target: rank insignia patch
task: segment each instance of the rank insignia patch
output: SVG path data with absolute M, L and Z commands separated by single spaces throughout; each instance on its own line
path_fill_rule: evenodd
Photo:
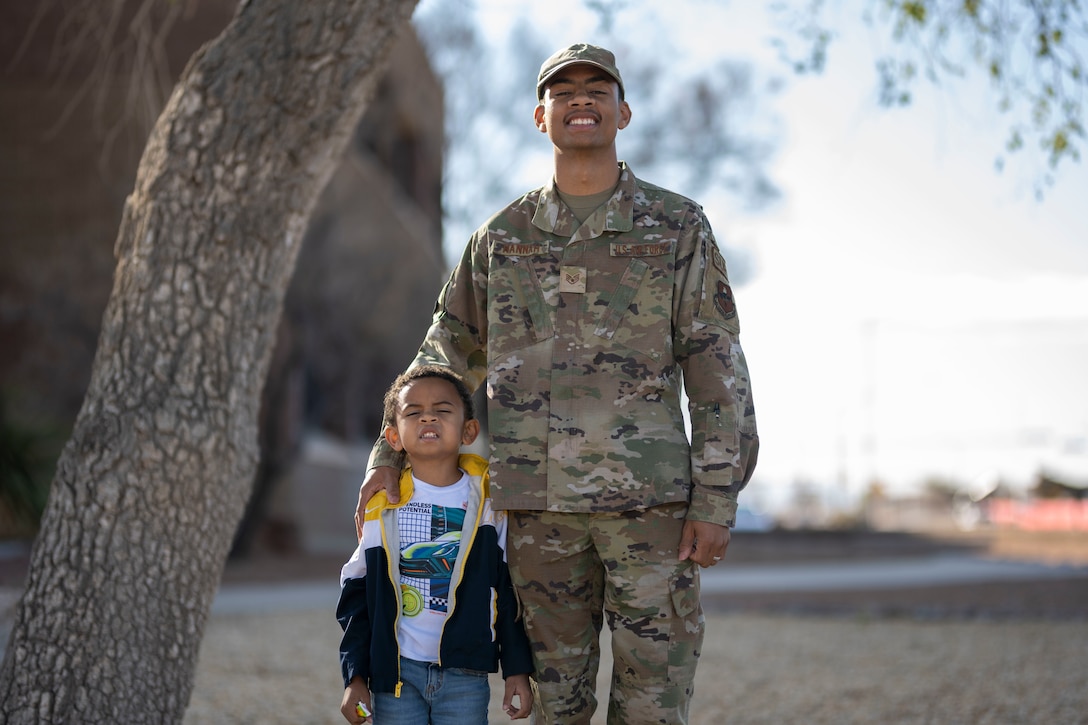
M 586 292 L 586 268 L 573 266 L 562 266 L 560 272 L 560 292 L 565 292 L 583 294 Z

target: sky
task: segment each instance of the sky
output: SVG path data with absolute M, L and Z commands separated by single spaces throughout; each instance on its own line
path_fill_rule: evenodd
M 726 257 L 752 265 L 750 279 L 734 288 L 742 323 L 741 339 L 752 375 L 761 441 L 758 471 L 743 500 L 755 510 L 773 511 L 787 502 L 799 483 L 821 495 L 828 507 L 850 508 L 876 479 L 893 495 L 913 495 L 930 479 L 952 482 L 977 495 L 999 482 L 1024 492 L 1041 470 L 1078 485 L 1088 485 L 1088 214 L 1078 210 L 1088 186 L 1086 163 L 1066 165 L 1040 201 L 1034 193 L 1035 169 L 1015 155 L 1000 174 L 994 167 L 1008 128 L 984 82 L 972 77 L 937 88 L 923 83 L 907 109 L 884 110 L 875 103 L 874 33 L 840 4 L 827 68 L 818 76 L 794 76 L 772 50 L 765 4 L 692 0 L 667 4 L 628 0 L 612 35 L 601 40 L 596 15 L 575 0 L 552 0 L 547 18 L 532 18 L 556 49 L 573 42 L 612 42 L 622 74 L 625 53 L 653 54 L 661 32 L 685 50 L 660 58 L 667 65 L 725 57 L 751 63 L 758 73 L 785 81 L 759 112 L 782 134 L 768 171 L 783 193 L 778 203 L 759 211 L 746 211 L 720 193 L 700 196 Z M 516 17 L 525 16 L 535 4 L 482 0 L 470 4 L 498 55 Z M 539 186 L 549 174 L 550 151 L 521 173 Z M 462 234 L 445 241 L 449 257 L 454 260 L 465 240 Z M 422 0 L 420 11 L 450 0 Z M 654 177 L 648 180 L 670 187 L 674 180 Z

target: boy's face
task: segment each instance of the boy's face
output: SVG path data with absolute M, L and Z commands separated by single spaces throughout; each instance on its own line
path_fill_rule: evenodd
M 385 434 L 387 441 L 396 450 L 405 450 L 415 464 L 425 459 L 451 458 L 455 461 L 462 444 L 471 444 L 480 430 L 477 420 L 465 420 L 464 406 L 455 386 L 447 380 L 430 377 L 412 380 L 398 394 L 394 421 L 394 425 L 387 427 Z

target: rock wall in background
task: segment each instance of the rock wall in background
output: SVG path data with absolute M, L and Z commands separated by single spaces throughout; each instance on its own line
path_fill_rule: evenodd
M 408 31 L 394 51 L 387 74 L 312 217 L 289 291 L 262 407 L 262 461 L 250 510 L 239 534 L 239 551 L 257 546 L 286 549 L 299 545 L 298 523 L 309 515 L 287 509 L 270 517 L 269 506 L 283 480 L 302 488 L 310 483 L 286 477 L 310 433 L 346 446 L 368 444 L 379 431 L 381 391 L 411 359 L 425 330 L 447 267 L 441 252 L 442 90 L 415 35 Z M 0 387 L 5 428 L 34 439 L 35 474 L 46 479 L 81 405 L 96 348 L 100 321 L 112 284 L 114 239 L 154 113 L 133 111 L 127 91 L 133 77 L 123 58 L 110 72 L 87 79 L 98 44 L 77 52 L 72 43 L 78 32 L 64 15 L 65 2 L 35 22 L 36 3 L 6 3 L 0 6 Z M 162 43 L 161 65 L 169 79 L 176 79 L 190 56 L 229 22 L 237 1 L 203 0 L 189 3 Z M 0 538 L 27 534 L 0 511 Z

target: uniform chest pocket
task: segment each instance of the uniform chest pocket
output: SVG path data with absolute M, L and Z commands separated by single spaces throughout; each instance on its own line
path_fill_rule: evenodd
M 595 334 L 608 339 L 613 339 L 619 324 L 638 293 L 641 282 L 649 266 L 646 262 L 637 258 L 630 260 L 611 296 L 610 302 L 598 319 Z
M 540 282 L 540 267 L 547 268 L 556 264 L 545 245 L 504 243 L 498 242 L 493 245 L 489 272 L 488 319 L 492 330 L 488 346 L 495 352 L 514 350 L 554 336 L 552 315 Z
M 672 258 L 676 243 L 671 241 L 652 244 L 611 244 L 611 263 L 617 266 L 626 260 L 604 308 L 597 318 L 594 332 L 598 336 L 641 352 L 656 360 L 671 351 L 671 321 L 673 278 Z

